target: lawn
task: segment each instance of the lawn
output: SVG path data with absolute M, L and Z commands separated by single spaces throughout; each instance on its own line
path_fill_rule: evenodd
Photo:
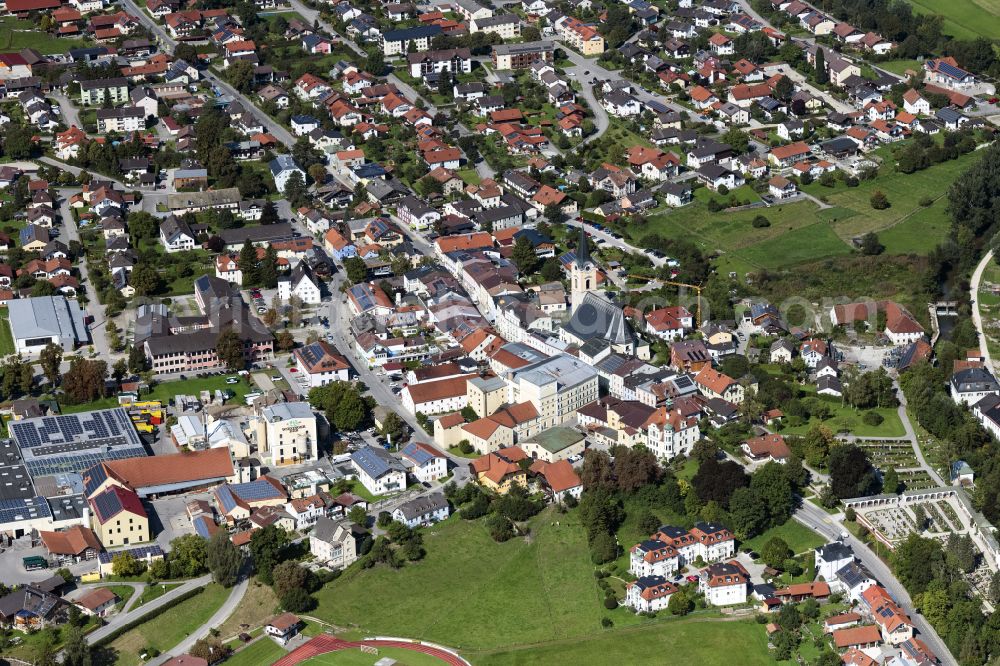
M 9 317 L 9 311 L 5 308 L 0 308 L 0 337 L 0 356 L 5 356 L 15 353 L 15 348 L 11 331 L 7 321 Z
M 159 583 L 155 585 L 147 585 L 136 602 L 133 608 L 137 608 L 158 598 L 173 589 L 183 584 L 181 583 Z
M 922 62 L 915 60 L 892 60 L 875 63 L 878 68 L 903 76 L 908 69 L 919 73 L 923 68 Z
M 477 185 L 481 182 L 481 178 L 475 168 L 467 168 L 456 171 L 456 175 L 467 184 L 473 185 Z
M 230 591 L 216 584 L 209 584 L 198 594 L 165 611 L 161 614 L 123 634 L 110 643 L 110 648 L 117 651 L 118 658 L 116 663 L 125 666 L 142 664 L 139 654 L 145 647 L 152 647 L 162 652 L 171 649 L 206 622 L 222 605 L 229 595 Z
M 528 643 L 581 638 L 601 631 L 600 620 L 603 613 L 584 535 L 575 513 L 559 515 L 550 510 L 533 519 L 530 539 L 517 538 L 498 545 L 489 537 L 482 521 L 465 521 L 457 516 L 424 532 L 427 554 L 423 562 L 409 563 L 399 571 L 380 566 L 366 571 L 356 566 L 317 593 L 319 605 L 312 615 L 339 626 L 360 626 L 365 632 L 419 638 L 445 644 L 458 649 L 494 650 Z M 373 590 L 395 590 L 391 605 Z
M 278 601 L 271 587 L 252 580 L 243 598 L 230 616 L 218 628 L 223 641 L 247 630 L 240 625 L 248 625 L 251 630 L 263 624 L 278 613 Z
M 128 585 L 115 585 L 111 586 L 107 586 L 112 592 L 118 596 L 119 600 L 115 605 L 116 610 L 120 610 L 125 607 L 134 592 L 134 588 Z
M 860 437 L 905 437 L 905 430 L 899 418 L 896 407 L 867 409 L 860 410 L 841 403 L 837 398 L 818 396 L 830 409 L 833 416 L 826 420 L 812 419 L 804 424 L 796 427 L 786 427 L 781 430 L 782 434 L 804 435 L 815 423 L 821 423 L 827 427 L 835 433 L 848 432 Z M 883 417 L 883 422 L 875 427 L 863 422 L 862 417 L 867 411 L 875 411 Z M 811 384 L 800 387 L 805 394 L 814 394 L 816 389 Z M 812 395 L 807 395 L 803 397 L 815 397 Z
M 25 48 L 33 48 L 43 54 L 65 54 L 69 48 L 81 48 L 92 45 L 88 40 L 82 39 L 60 38 L 39 30 L 34 22 L 29 20 L 19 20 L 13 17 L 2 17 L 0 21 L 0 51 L 18 51 Z
M 199 396 L 202 390 L 208 390 L 214 393 L 215 390 L 231 390 L 237 395 L 230 402 L 242 402 L 243 397 L 251 390 L 252 385 L 242 378 L 238 384 L 226 384 L 226 378 L 232 375 L 217 375 L 204 378 L 191 377 L 187 379 L 159 383 L 155 385 L 150 393 L 141 395 L 143 400 L 159 400 L 164 404 L 178 394 Z M 69 404 L 60 406 L 63 413 L 70 413 L 109 408 L 119 406 L 115 395 L 102 400 L 76 405 Z
M 359 649 L 342 650 L 317 656 L 303 663 L 309 666 L 372 666 L 381 659 L 389 658 L 394 660 L 398 664 L 408 666 L 441 666 L 445 663 L 435 657 L 410 650 L 398 648 L 379 648 L 377 654 L 364 653 Z M 241 663 L 249 664 L 251 662 L 237 662 L 231 659 L 226 664 Z M 269 662 L 260 661 L 255 663 L 260 664 Z
M 1000 31 L 1000 2 L 996 0 L 968 0 L 961 2 L 950 0 L 909 0 L 918 13 L 935 14 L 944 18 L 943 32 L 961 39 L 972 39 L 981 36 L 992 40 Z
M 477 666 L 495 666 L 543 664 L 547 666 L 578 664 L 617 666 L 622 664 L 665 663 L 673 660 L 666 656 L 681 650 L 685 662 L 702 666 L 725 666 L 736 663 L 746 666 L 774 663 L 768 652 L 766 635 L 763 626 L 751 621 L 729 621 L 692 618 L 681 620 L 675 619 L 663 622 L 647 622 L 637 626 L 607 630 L 597 630 L 578 640 L 554 642 L 550 644 L 466 654 Z
M 288 653 L 269 638 L 265 636 L 261 638 L 225 661 L 228 666 L 255 666 L 267 664 L 272 664 Z
M 818 216 L 828 223 L 840 238 L 847 241 L 871 231 L 889 234 L 897 247 L 886 246 L 890 252 L 927 252 L 943 240 L 949 224 L 943 197 L 954 180 L 982 155 L 977 151 L 911 174 L 894 171 L 894 158 L 891 146 L 874 151 L 884 162 L 876 179 L 861 182 L 858 187 L 849 188 L 839 180 L 834 188 L 825 187 L 815 182 L 802 189 L 824 199 L 836 208 L 822 211 Z M 870 198 L 875 189 L 884 192 L 891 205 L 885 210 L 874 210 L 870 204 Z M 925 198 L 933 199 L 936 203 L 928 208 L 921 207 L 919 201 Z
M 686 238 L 692 240 L 708 252 L 721 251 L 720 270 L 744 272 L 754 272 L 763 268 L 774 269 L 784 268 L 794 264 L 849 253 L 852 248 L 841 240 L 826 221 L 818 220 L 816 205 L 808 200 L 764 208 L 712 213 L 707 209 L 707 199 L 725 200 L 722 196 L 697 191 L 696 201 L 690 205 L 650 216 L 647 225 L 626 230 L 636 242 L 648 233 L 657 233 L 670 238 Z M 754 228 L 751 221 L 759 215 L 766 217 L 771 225 L 766 227 Z M 744 199 L 752 197 L 738 189 L 739 196 Z
M 822 545 L 825 541 L 822 537 L 794 519 L 789 519 L 785 524 L 771 529 L 741 544 L 740 549 L 746 547 L 759 551 L 768 540 L 774 537 L 779 537 L 785 541 L 794 553 L 800 554 Z

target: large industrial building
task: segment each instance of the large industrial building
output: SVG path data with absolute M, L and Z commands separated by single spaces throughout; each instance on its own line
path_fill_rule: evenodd
M 106 461 L 146 457 L 147 453 L 125 409 L 115 408 L 69 415 L 46 416 L 24 419 L 10 423 L 11 439 L 0 441 L 0 532 L 15 538 L 25 535 L 33 529 L 50 530 L 78 525 L 87 526 L 90 520 L 89 509 L 84 494 L 83 471 Z

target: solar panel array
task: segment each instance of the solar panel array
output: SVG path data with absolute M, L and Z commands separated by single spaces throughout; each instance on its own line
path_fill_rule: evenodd
M 105 491 L 90 499 L 94 504 L 98 516 L 104 521 L 114 516 L 123 510 L 123 506 L 118 496 L 115 492 L 109 492 Z
M 358 305 L 358 309 L 362 312 L 364 312 L 374 308 L 375 306 L 372 293 L 368 285 L 360 284 L 351 288 L 351 292 Z
M 234 494 L 244 501 L 253 501 L 264 500 L 282 496 L 283 494 L 268 482 L 262 478 L 248 483 L 234 484 L 230 487 Z
M 940 61 L 937 64 L 937 70 L 951 77 L 961 79 L 967 76 L 967 72 L 964 71 L 946 62 Z
M 118 551 L 103 551 L 98 553 L 99 563 L 106 564 L 112 563 L 113 556 L 121 552 L 127 552 L 137 559 L 146 559 L 154 557 L 162 557 L 164 553 L 160 547 L 156 545 L 150 545 L 148 546 L 141 546 Z
M 10 431 L 21 450 L 30 474 L 35 477 L 66 473 L 80 473 L 104 461 L 147 456 L 146 451 L 126 411 L 120 407 L 77 414 L 49 416 L 26 419 L 10 424 Z
M 31 520 L 51 516 L 51 511 L 45 499 L 40 497 L 35 497 L 28 499 L 14 499 L 0 500 L 0 524 L 25 520 Z

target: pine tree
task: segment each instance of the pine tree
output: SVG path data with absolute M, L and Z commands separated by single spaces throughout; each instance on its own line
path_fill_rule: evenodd
M 816 82 L 822 85 L 827 83 L 829 79 L 825 61 L 825 54 L 824 49 L 821 47 L 817 49 L 815 60 L 815 78 Z
M 238 262 L 242 275 L 242 286 L 247 287 L 256 285 L 258 282 L 257 259 L 257 250 L 251 243 L 249 239 L 247 239 L 240 251 Z
M 258 281 L 262 287 L 272 289 L 277 287 L 278 279 L 278 257 L 277 252 L 273 245 L 269 245 L 265 252 L 265 256 L 258 266 Z

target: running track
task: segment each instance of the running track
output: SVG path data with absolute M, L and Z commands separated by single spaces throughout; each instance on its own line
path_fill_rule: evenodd
M 383 639 L 374 639 L 357 642 L 346 641 L 324 634 L 312 639 L 304 645 L 296 649 L 278 661 L 274 662 L 273 666 L 294 666 L 315 656 L 331 652 L 348 649 L 356 649 L 362 646 L 368 646 L 378 648 L 397 648 L 411 650 L 432 656 L 451 666 L 469 666 L 467 662 L 452 652 L 435 647 L 407 641 Z

